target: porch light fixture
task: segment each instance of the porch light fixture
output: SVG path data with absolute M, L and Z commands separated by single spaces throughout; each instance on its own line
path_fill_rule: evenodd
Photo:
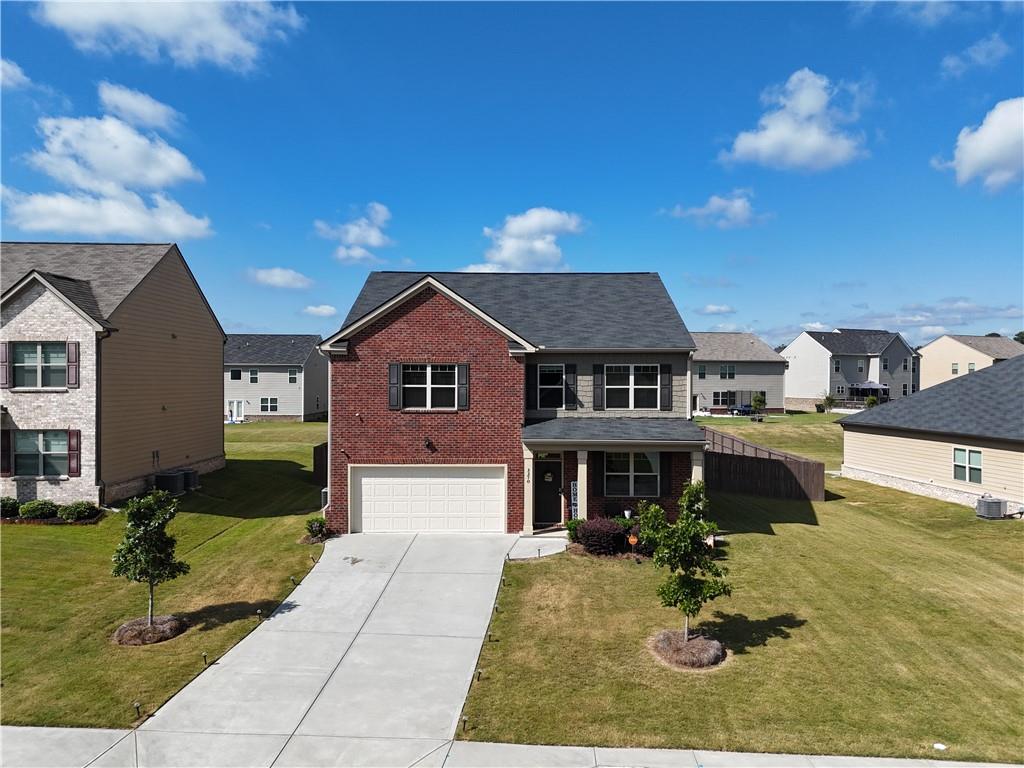
M 432 452 L 436 451 L 436 446 L 429 437 L 424 437 L 424 448 L 429 451 Z

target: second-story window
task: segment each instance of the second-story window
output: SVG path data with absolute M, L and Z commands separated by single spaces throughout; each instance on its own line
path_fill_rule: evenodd
M 889 369 L 889 360 L 887 357 L 883 357 L 882 360 L 882 370 L 884 371 L 888 371 Z
M 909 358 L 904 358 L 903 360 L 902 367 L 903 371 L 908 371 L 909 369 Z
M 293 384 L 297 383 L 298 369 L 294 368 L 288 368 L 288 383 Z
M 230 369 L 230 380 L 235 381 L 241 381 L 242 377 L 242 369 Z
M 958 362 L 952 362 L 951 365 L 951 374 L 954 375 L 958 375 L 959 371 L 959 366 Z
M 706 365 L 700 364 L 698 367 L 698 379 L 706 379 Z
M 833 371 L 837 373 L 841 372 L 841 360 L 837 358 L 833 360 Z
M 865 362 L 863 359 L 858 359 L 857 364 L 857 369 L 858 373 L 862 373 L 864 372 Z
M 454 409 L 456 405 L 456 366 L 452 364 L 404 364 L 402 368 L 402 407 L 417 409 Z
M 560 409 L 564 407 L 564 367 L 560 364 L 540 364 L 538 368 L 538 406 L 542 409 Z
M 969 362 L 968 365 L 968 372 L 974 372 L 976 369 L 975 363 L 973 362 Z
M 605 387 L 606 409 L 657 409 L 659 405 L 659 366 L 647 364 L 633 365 L 625 364 L 605 365 Z
M 19 342 L 12 345 L 13 383 L 14 388 L 62 388 L 67 386 L 67 344 L 63 342 Z
M 252 368 L 254 369 L 249 369 L 249 383 L 258 383 L 259 379 L 259 373 L 258 369 Z
M 720 365 L 720 379 L 735 379 L 735 365 L 731 364 L 726 365 Z

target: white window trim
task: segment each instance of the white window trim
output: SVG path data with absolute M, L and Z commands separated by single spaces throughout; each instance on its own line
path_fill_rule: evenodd
M 252 384 L 259 383 L 259 368 L 248 368 L 249 383 Z
M 299 368 L 288 368 L 287 371 L 289 384 L 294 384 L 298 383 L 298 376 Z
M 951 375 L 959 375 L 959 362 L 951 362 Z
M 29 455 L 24 452 L 16 451 L 17 439 L 16 433 L 11 435 L 11 462 L 12 478 L 58 478 L 65 479 L 70 477 L 67 473 L 46 475 L 43 471 L 45 456 L 64 456 L 70 464 L 69 452 L 70 448 L 70 440 L 67 430 L 12 430 L 16 432 L 36 432 L 37 450 L 34 454 L 38 456 L 37 473 L 33 475 L 25 475 L 16 473 L 18 455 Z M 68 450 L 61 452 L 43 451 L 43 437 L 45 432 L 64 432 Z
M 736 375 L 735 372 L 735 364 L 720 364 L 719 369 L 719 376 L 720 380 L 735 380 Z
M 882 370 L 884 371 L 888 371 L 889 369 L 889 358 L 887 357 L 883 357 L 882 360 Z
M 906 381 L 902 385 L 902 396 L 905 396 L 904 397 L 909 395 L 909 385 Z
M 952 475 L 953 482 L 962 482 L 974 485 L 982 485 L 984 480 L 983 461 L 983 454 L 982 450 L 969 448 L 965 446 L 953 446 L 952 462 L 953 466 Z M 959 449 L 965 452 L 965 463 L 961 464 L 956 461 L 956 453 Z M 970 472 L 971 468 L 977 469 L 980 474 L 979 480 L 976 482 L 970 479 Z M 964 467 L 964 479 L 956 478 L 956 471 L 957 467 Z M 977 466 L 971 465 L 971 458 L 972 454 L 977 454 L 979 462 Z
M 279 398 L 270 396 L 260 397 L 260 413 L 274 413 L 279 412 Z M 267 407 L 265 410 L 262 403 L 267 400 Z
M 841 373 L 842 367 L 841 360 L 838 358 L 833 358 L 833 373 Z
M 660 364 L 654 363 L 606 363 L 604 367 L 605 373 L 605 410 L 632 410 L 649 411 L 660 410 L 661 374 Z M 635 383 L 635 367 L 654 367 L 657 371 L 657 384 L 653 387 L 644 385 L 637 387 Z M 607 368 L 616 367 L 629 367 L 629 385 L 619 385 L 609 386 L 607 382 Z M 636 389 L 648 390 L 653 388 L 656 393 L 656 404 L 651 407 L 635 407 L 635 401 L 634 394 Z M 606 392 L 610 389 L 621 390 L 629 390 L 629 407 L 609 406 Z
M 67 343 L 58 341 L 15 341 L 10 344 L 11 365 L 12 373 L 11 389 L 17 391 L 64 391 L 68 389 L 67 382 L 68 376 Z M 65 378 L 65 384 L 57 386 L 45 386 L 41 385 L 42 379 L 43 362 L 42 349 L 43 344 L 63 344 L 65 348 L 65 360 L 64 364 Z M 35 344 L 37 361 L 34 366 L 13 362 L 15 348 L 19 345 L 27 345 Z M 14 380 L 14 372 L 19 368 L 23 369 L 35 367 L 37 384 L 33 386 L 16 386 Z M 48 369 L 61 366 L 47 365 Z
M 564 364 L 548 363 L 538 364 L 537 371 L 537 410 L 565 410 L 565 368 Z M 541 399 L 540 394 L 542 389 L 555 389 L 557 388 L 561 390 L 561 397 L 562 405 L 554 408 L 541 405 Z M 560 379 L 561 384 L 557 387 L 553 385 L 541 385 L 541 368 L 558 368 L 561 370 Z
M 865 359 L 857 359 L 857 372 L 862 374 L 865 370 Z
M 661 474 L 660 453 L 656 452 L 657 471 L 653 473 L 636 473 L 635 468 L 635 456 L 639 453 L 649 453 L 644 451 L 613 451 L 605 453 L 604 482 L 605 497 L 612 498 L 661 498 Z M 629 474 L 620 472 L 608 473 L 608 453 L 629 453 Z M 635 493 L 635 479 L 637 475 L 644 477 L 657 477 L 657 493 L 652 496 L 646 495 L 638 497 Z M 609 474 L 620 477 L 629 476 L 629 494 L 609 494 L 607 481 Z
M 399 385 L 402 404 L 402 410 L 411 411 L 458 411 L 458 366 L 454 363 L 403 363 L 400 367 L 400 380 Z M 426 388 L 426 407 L 419 406 L 405 407 L 404 394 L 405 388 Z M 404 380 L 404 374 L 406 366 L 425 366 L 427 375 L 425 384 L 417 384 L 405 385 Z M 442 384 L 434 385 L 432 379 L 434 365 L 454 368 L 455 381 L 452 385 Z M 441 406 L 433 407 L 432 402 L 432 392 L 433 388 L 442 389 L 450 389 L 454 392 L 453 406 Z
M 836 394 L 845 394 L 845 386 L 841 384 L 837 384 L 836 387 Z
M 968 362 L 967 367 L 968 373 L 971 373 L 976 371 L 976 364 L 973 362 Z
M 229 381 L 243 381 L 243 369 L 239 368 L 229 368 Z M 239 374 L 237 379 L 233 378 L 233 374 L 236 370 Z
M 723 390 L 721 391 L 713 391 L 712 396 L 712 407 L 732 407 L 736 405 L 736 390 Z M 715 402 L 716 396 L 719 402 Z M 727 402 L 722 402 L 724 400 Z

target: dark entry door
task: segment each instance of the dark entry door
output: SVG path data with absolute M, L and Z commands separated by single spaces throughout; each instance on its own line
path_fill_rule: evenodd
M 561 514 L 562 465 L 560 461 L 536 461 L 534 467 L 535 474 L 534 491 L 534 527 L 546 527 L 561 524 Z

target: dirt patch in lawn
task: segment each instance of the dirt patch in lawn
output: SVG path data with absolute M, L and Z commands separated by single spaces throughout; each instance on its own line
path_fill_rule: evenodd
M 679 630 L 662 630 L 648 640 L 648 648 L 659 661 L 674 669 L 697 670 L 718 667 L 726 658 L 726 652 L 722 643 L 714 639 L 698 635 L 692 636 L 685 643 L 683 632 Z
M 113 635 L 114 642 L 120 645 L 135 646 L 147 645 L 166 641 L 175 637 L 186 631 L 190 625 L 185 619 L 174 615 L 154 616 L 152 626 L 145 617 L 135 619 L 120 625 Z

